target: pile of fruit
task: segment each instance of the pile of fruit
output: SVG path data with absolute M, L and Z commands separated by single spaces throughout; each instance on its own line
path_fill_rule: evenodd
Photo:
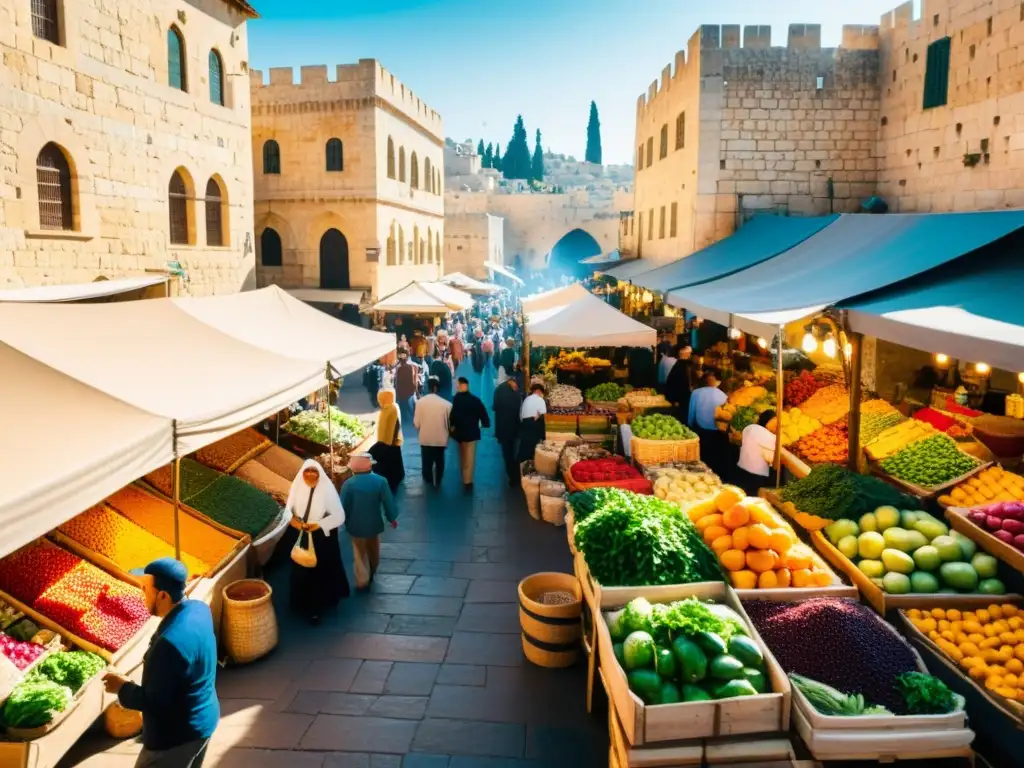
M 799 406 L 807 400 L 824 385 L 808 371 L 802 371 L 799 375 L 789 380 L 786 384 L 784 390 L 784 403 Z
M 767 399 L 769 395 L 768 391 L 764 387 L 751 385 L 748 381 L 743 383 L 745 384 L 729 394 L 728 403 L 737 407 L 748 406 L 753 406 L 755 402 L 763 399 Z
M 74 555 L 53 545 L 37 541 L 0 560 L 0 588 L 76 635 L 108 650 L 116 651 L 140 630 L 149 617 L 141 590 L 118 580 Z
M 571 370 L 578 370 L 584 368 L 607 368 L 611 366 L 611 362 L 606 359 L 587 356 L 585 353 L 577 351 L 568 352 L 562 349 L 557 356 L 550 357 L 542 367 L 544 370 L 562 369 Z
M 627 393 L 617 402 L 631 410 L 638 411 L 653 408 L 663 408 L 671 405 L 663 395 L 657 394 L 648 389 L 638 389 Z
M 617 456 L 607 458 L 578 461 L 570 467 L 570 475 L 574 481 L 588 485 L 599 484 L 649 495 L 653 492 L 652 484 L 634 467 L 626 462 L 625 458 Z
M 888 403 L 882 400 L 871 400 L 862 404 L 860 410 L 860 445 L 865 445 L 873 441 L 884 431 L 897 425 L 903 421 L 903 416 Z
M 841 421 L 833 424 L 825 425 L 795 442 L 791 450 L 798 456 L 810 465 L 829 463 L 845 463 L 848 458 L 848 444 L 849 436 L 847 424 Z
M 880 468 L 890 476 L 921 488 L 934 488 L 966 474 L 977 468 L 979 464 L 978 460 L 960 450 L 952 439 L 945 435 L 937 434 L 910 444 L 895 454 L 884 459 L 879 463 Z
M 174 547 L 130 520 L 120 515 L 113 508 L 100 503 L 61 525 L 58 529 L 62 534 L 97 553 L 106 557 L 126 572 L 142 568 L 158 558 L 176 556 Z M 210 565 L 183 551 L 180 558 L 188 569 L 190 576 L 203 576 L 210 570 Z
M 906 612 L 907 618 L 919 631 L 926 635 L 952 659 L 965 669 L 970 677 L 989 690 L 1009 700 L 1024 704 L 1024 610 L 1010 604 L 993 604 L 986 608 L 973 611 L 939 608 L 928 610 L 911 609 Z
M 716 495 L 722 483 L 718 476 L 705 467 L 702 466 L 691 471 L 683 467 L 659 467 L 648 471 L 648 478 L 653 481 L 653 494 L 660 499 L 681 505 L 710 498 Z
M 678 441 L 696 439 L 697 435 L 693 431 L 673 417 L 662 414 L 652 414 L 650 415 L 639 415 L 631 423 L 632 433 L 635 437 L 648 440 L 671 441 Z
M 557 384 L 547 395 L 548 404 L 554 409 L 579 409 L 583 404 L 584 400 L 582 392 L 579 388 L 570 385 L 562 384 Z
M 883 431 L 872 441 L 866 444 L 864 450 L 868 457 L 876 462 L 894 455 L 913 443 L 926 438 L 940 434 L 936 429 L 929 424 L 911 418 Z
M 725 605 L 703 603 L 694 598 L 670 604 L 652 605 L 643 597 L 632 601 L 619 611 L 604 613 L 615 656 L 625 673 L 630 688 L 647 706 L 717 700 L 768 693 L 770 687 L 765 671 L 764 656 L 758 644 L 749 637 L 747 628 L 740 616 Z
M 804 415 L 823 424 L 827 424 L 837 421 L 848 414 L 850 394 L 844 386 L 837 384 L 822 387 L 803 403 L 801 410 Z
M 967 516 L 974 524 L 990 533 L 1004 543 L 1015 548 L 1019 551 L 1024 552 L 1024 503 L 1013 501 L 1009 502 L 998 502 L 982 508 L 971 511 Z
M 832 575 L 818 566 L 808 547 L 800 542 L 787 524 L 780 519 L 769 503 L 762 499 L 746 497 L 740 489 L 725 485 L 713 500 L 693 504 L 686 512 L 727 571 L 733 587 L 739 589 L 766 589 L 796 587 L 830 586 L 833 582 Z
M 611 383 L 605 383 L 592 387 L 586 391 L 586 400 L 589 402 L 602 402 L 606 403 L 615 402 L 626 395 L 627 389 L 619 384 Z
M 783 486 L 780 494 L 785 512 L 791 516 L 801 513 L 825 520 L 837 520 L 843 518 L 855 520 L 881 506 L 895 506 L 907 509 L 919 505 L 915 498 L 902 493 L 878 478 L 862 475 L 837 464 L 823 464 L 813 468 L 808 476 Z
M 271 440 L 252 428 L 247 428 L 220 440 L 195 452 L 194 457 L 199 463 L 222 472 L 229 472 L 245 461 L 252 458 L 272 445 Z
M 881 589 L 890 594 L 924 593 L 977 594 L 1001 595 L 1006 593 L 1006 586 L 997 578 L 998 560 L 978 551 L 974 542 L 956 532 L 951 533 L 945 523 L 922 511 L 900 511 L 894 507 L 884 506 L 864 515 L 856 522 L 846 519 L 838 520 L 827 527 L 825 533 L 834 546 Z
M 26 641 L 16 639 L 4 633 L 0 633 L 0 654 L 12 662 L 19 671 L 23 671 L 30 666 L 45 652 L 45 648 L 41 645 Z
M 778 430 L 781 423 L 781 430 L 782 444 L 786 446 L 790 445 L 809 435 L 822 427 L 822 423 L 816 419 L 804 414 L 799 407 L 793 407 L 768 423 L 767 429 L 775 434 L 779 434 Z
M 946 506 L 973 507 L 995 502 L 1024 501 L 1024 477 L 995 466 L 991 466 L 954 487 L 948 494 L 939 497 L 937 501 Z

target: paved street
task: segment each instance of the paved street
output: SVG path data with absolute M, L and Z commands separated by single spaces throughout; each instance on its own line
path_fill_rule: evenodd
M 529 518 L 520 490 L 508 489 L 497 444 L 489 433 L 479 444 L 475 486 L 471 495 L 462 489 L 455 446 L 450 446 L 443 489 L 424 488 L 415 433 L 407 426 L 405 452 L 407 477 L 402 495 L 400 529 L 384 534 L 381 570 L 369 595 L 355 594 L 316 627 L 291 621 L 281 600 L 287 593 L 287 570 L 268 575 L 276 590 L 281 639 L 273 655 L 250 666 L 224 670 L 217 684 L 224 714 L 205 765 L 232 768 L 528 768 L 605 766 L 608 760 L 603 716 L 588 717 L 584 707 L 584 666 L 563 670 L 543 670 L 526 663 L 521 651 L 516 599 L 517 580 L 535 571 L 572 569 L 563 531 Z M 100 734 L 84 739 L 61 765 L 112 768 L 131 766 L 140 746 L 134 741 L 114 744 Z M 368 400 L 361 386 L 343 390 L 340 407 L 355 413 L 368 412 Z M 471 386 L 489 406 L 494 382 L 485 373 L 483 382 L 471 375 Z M 351 552 L 343 539 L 347 570 L 352 581 Z

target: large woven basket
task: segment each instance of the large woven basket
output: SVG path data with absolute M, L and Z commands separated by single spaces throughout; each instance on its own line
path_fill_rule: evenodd
M 223 589 L 223 601 L 222 638 L 228 657 L 236 664 L 250 663 L 262 657 L 275 648 L 278 642 L 278 626 L 272 600 L 272 589 L 266 582 L 256 579 L 243 579 L 231 583 Z
M 125 708 L 115 701 L 105 710 L 103 720 L 106 733 L 114 739 L 124 739 L 133 738 L 141 732 L 143 725 L 143 717 L 140 711 Z
M 675 462 L 700 461 L 700 451 L 699 438 L 692 438 L 688 440 L 671 441 L 661 440 L 648 440 L 633 436 L 631 440 L 630 451 L 631 458 L 637 463 L 645 466 Z

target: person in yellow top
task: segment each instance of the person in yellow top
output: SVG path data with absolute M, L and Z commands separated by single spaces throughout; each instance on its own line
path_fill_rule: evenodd
M 392 493 L 395 493 L 405 477 L 404 463 L 401 448 L 403 442 L 401 416 L 396 400 L 395 389 L 385 388 L 379 391 L 377 398 L 381 408 L 378 419 L 377 430 L 377 442 L 368 450 L 375 462 L 373 471 L 387 480 Z

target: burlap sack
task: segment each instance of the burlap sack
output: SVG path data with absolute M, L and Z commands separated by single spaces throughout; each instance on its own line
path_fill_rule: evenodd
M 544 521 L 556 526 L 564 526 L 565 511 L 565 501 L 564 496 L 558 497 L 544 496 L 540 496 L 541 517 Z
M 564 483 L 554 480 L 543 480 L 539 485 L 539 493 L 541 496 L 554 497 L 560 497 L 564 496 L 566 489 Z

